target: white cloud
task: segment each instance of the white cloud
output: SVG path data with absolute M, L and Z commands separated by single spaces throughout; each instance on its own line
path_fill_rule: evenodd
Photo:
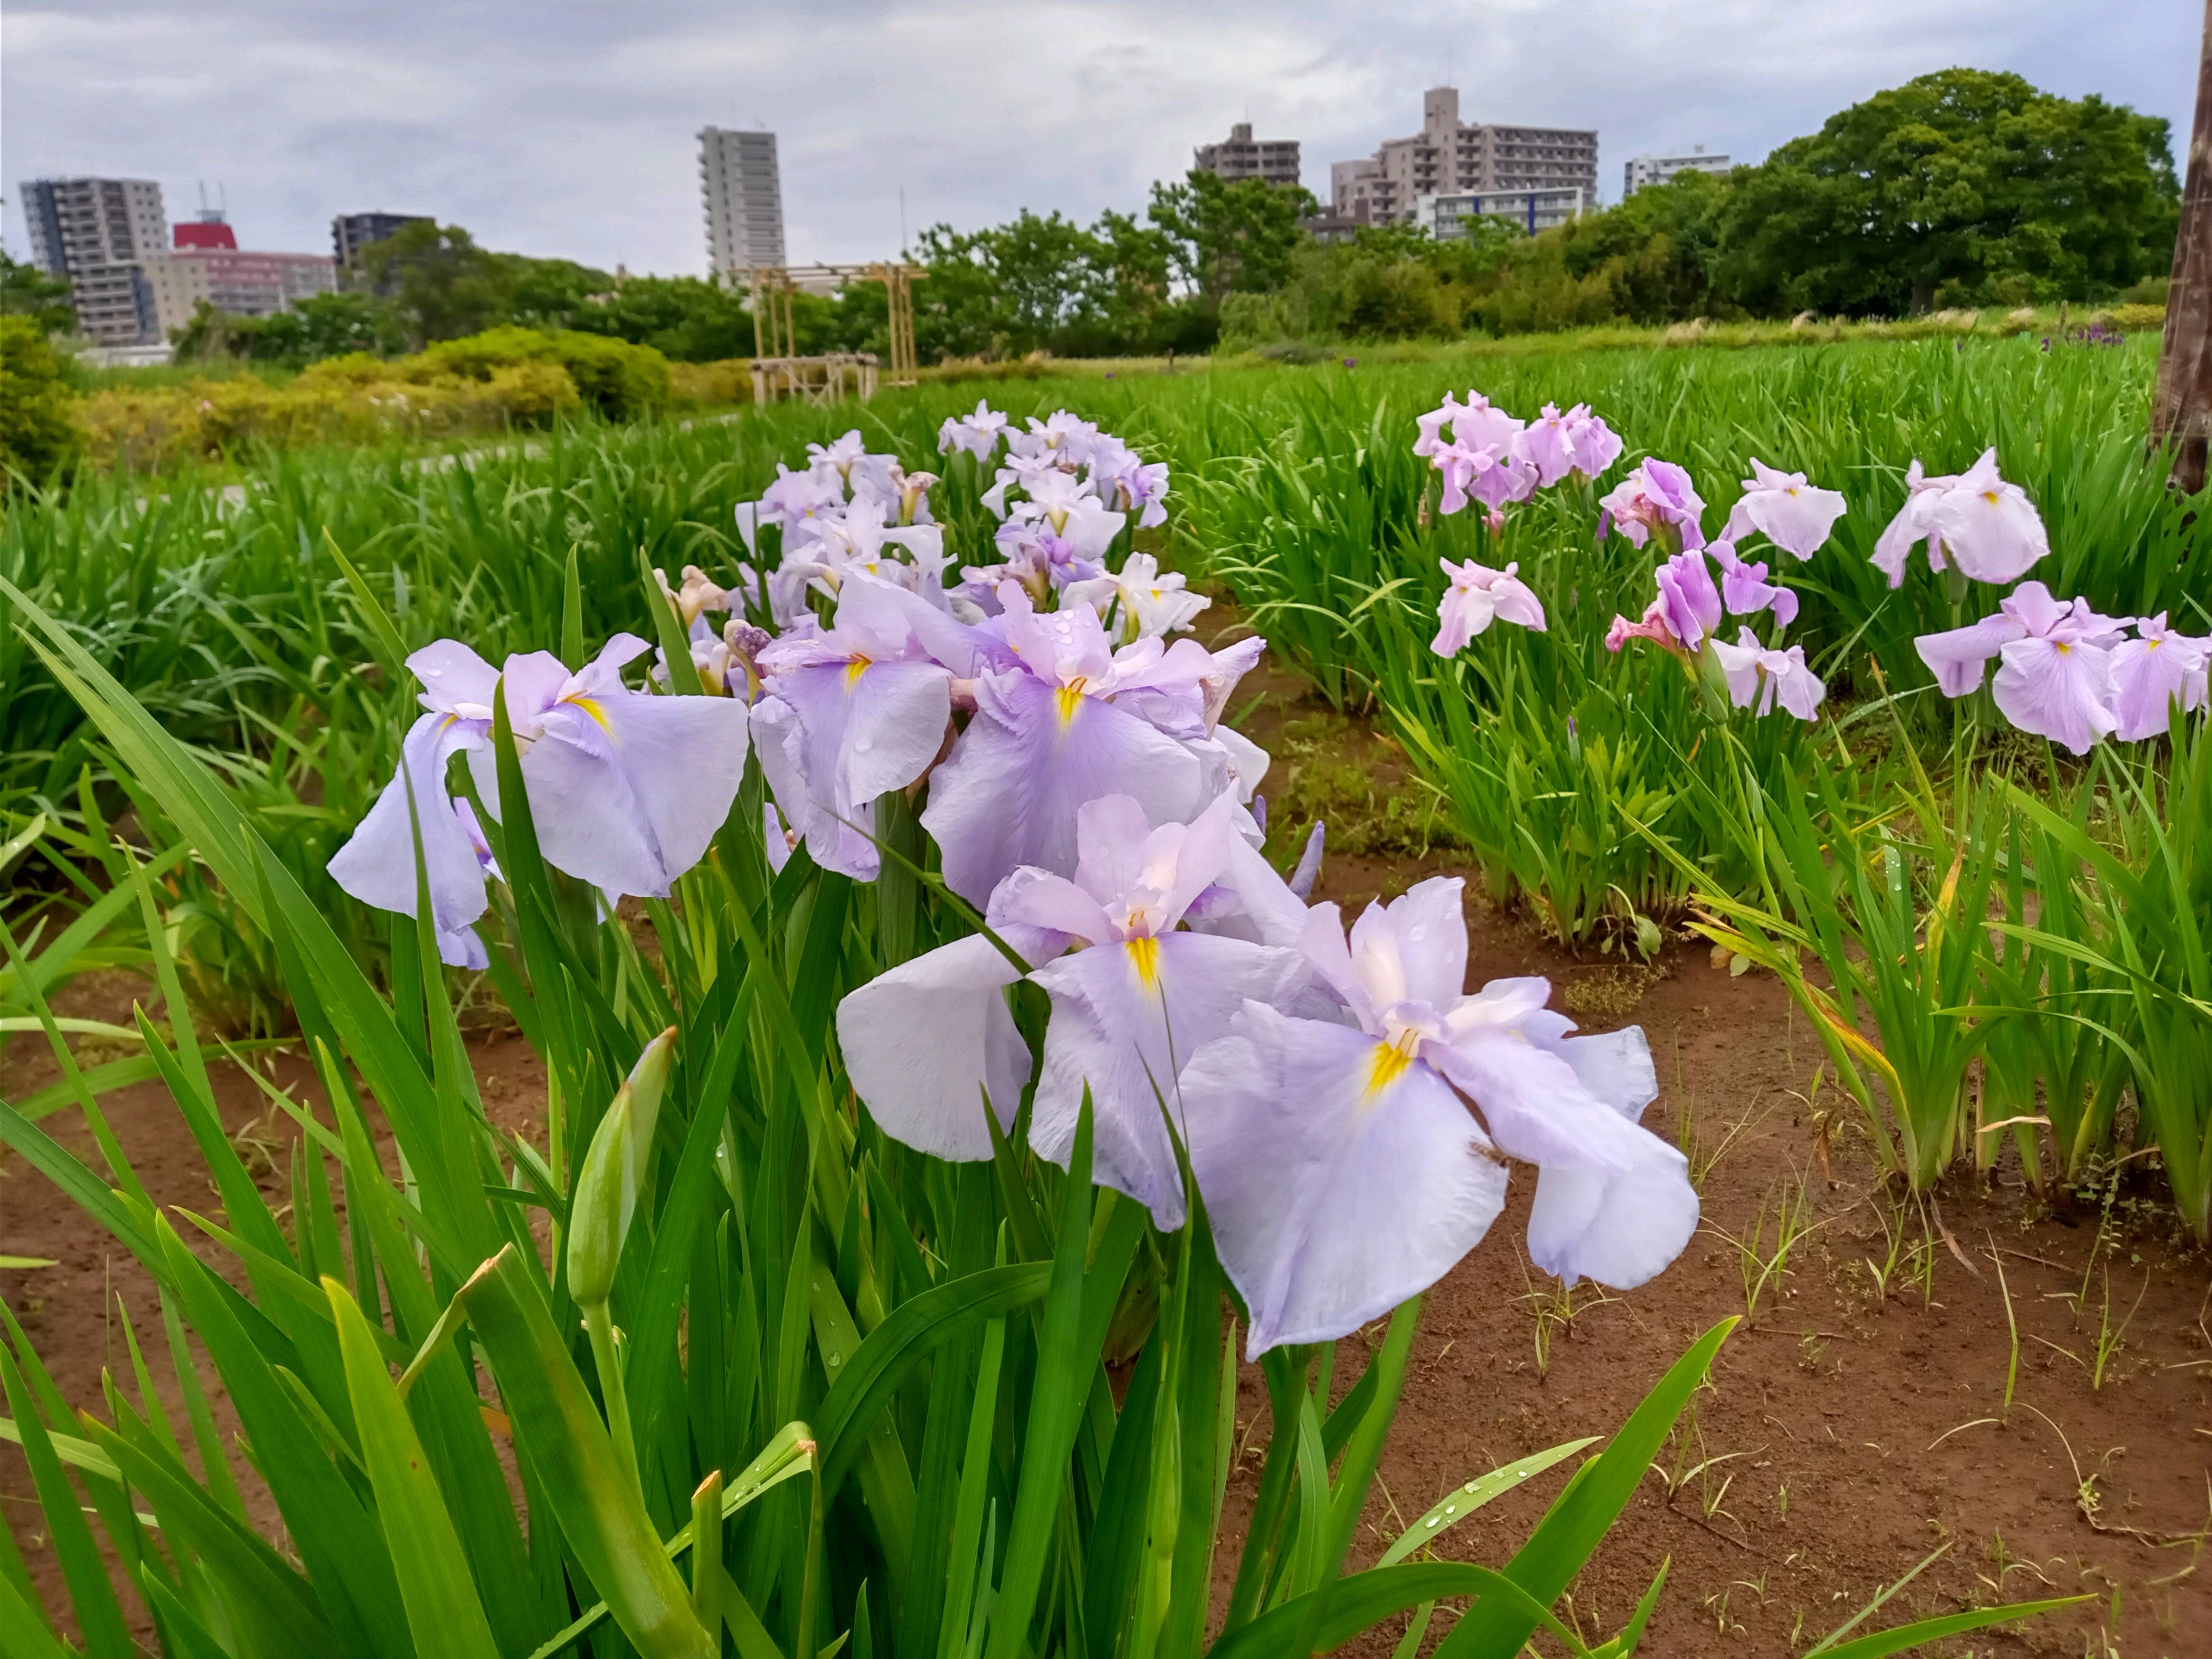
M 1181 173 L 1192 149 L 1247 114 L 1264 133 L 1302 139 L 1308 186 L 1325 189 L 1328 165 L 1418 125 L 1420 90 L 1453 76 L 1468 116 L 1598 126 L 1604 188 L 1637 149 L 1697 141 L 1748 160 L 1881 87 L 1954 64 L 2013 70 L 2069 96 L 2094 91 L 2187 125 L 2201 13 L 2185 0 L 2129 0 L 2097 8 L 2093 26 L 2067 0 L 1495 0 L 1378 8 L 1292 0 L 1184 4 L 1167 0 L 925 0 L 925 3 L 765 0 L 738 9 L 691 1 L 634 9 L 503 0 L 459 9 L 413 3 L 369 11 L 216 0 L 191 11 L 94 3 L 9 13 L 0 75 L 0 143 L 8 179 L 82 173 L 158 177 L 181 216 L 200 180 L 224 185 L 243 240 L 259 246 L 321 248 L 331 214 L 371 207 L 435 213 L 494 246 L 659 271 L 703 267 L 694 133 L 763 118 L 779 133 L 793 257 L 847 259 L 882 255 L 897 241 L 902 186 L 910 231 L 939 219 L 972 227 L 1029 207 L 1090 219 L 1104 207 L 1139 208 L 1151 179 Z

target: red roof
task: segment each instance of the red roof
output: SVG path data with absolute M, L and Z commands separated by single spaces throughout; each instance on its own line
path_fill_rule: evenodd
M 179 222 L 173 226 L 173 246 L 179 249 L 235 249 L 238 246 L 233 228 L 226 223 L 217 222 Z

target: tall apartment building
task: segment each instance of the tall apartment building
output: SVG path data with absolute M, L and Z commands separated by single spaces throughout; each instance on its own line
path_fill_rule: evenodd
M 161 339 L 143 261 L 167 251 L 168 234 L 160 185 L 151 180 L 82 178 L 28 181 L 18 188 L 28 227 L 32 257 L 48 274 L 70 282 L 81 331 L 103 347 L 156 343 Z
M 288 309 L 297 300 L 336 290 L 337 268 L 333 258 L 323 255 L 240 251 L 234 231 L 219 214 L 204 210 L 196 222 L 174 227 L 175 248 L 141 261 L 152 294 L 158 337 L 167 338 L 189 324 L 202 302 L 233 316 L 261 316 Z
M 1249 122 L 1233 124 L 1227 141 L 1199 146 L 1194 152 L 1196 168 L 1230 180 L 1256 178 L 1274 185 L 1294 187 L 1300 183 L 1300 146 L 1296 140 L 1254 141 Z
M 1725 175 L 1732 167 L 1728 155 L 1707 152 L 1701 143 L 1686 153 L 1648 154 L 1632 158 L 1625 164 L 1624 198 L 1648 185 L 1664 184 L 1680 173 L 1694 171 Z
M 1425 92 L 1422 131 L 1411 137 L 1386 140 L 1371 158 L 1334 163 L 1330 173 L 1333 213 L 1359 223 L 1389 224 L 1411 222 L 1422 197 L 1581 189 L 1595 200 L 1598 135 L 1595 131 L 1462 122 L 1458 91 L 1447 86 Z
M 787 263 L 776 140 L 773 132 L 729 130 L 709 126 L 700 131 L 700 167 L 710 270 L 714 277 L 742 281 L 756 265 L 779 266 Z
M 429 222 L 429 216 L 376 211 L 337 216 L 332 219 L 332 258 L 340 270 L 352 269 L 368 246 L 386 240 L 410 223 Z
M 1588 194 L 1578 185 L 1540 189 L 1425 195 L 1417 198 L 1411 222 L 1437 240 L 1462 240 L 1468 235 L 1467 221 L 1472 218 L 1504 217 L 1533 235 L 1565 224 L 1591 210 Z

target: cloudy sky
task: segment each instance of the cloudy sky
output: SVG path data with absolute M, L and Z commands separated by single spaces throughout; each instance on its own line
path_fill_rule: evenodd
M 1622 161 L 1643 149 L 1696 143 L 1749 160 L 1882 87 L 1953 64 L 2014 70 L 2068 96 L 2095 93 L 2172 121 L 2180 153 L 2191 118 L 2202 10 L 2192 0 L 1472 0 L 1461 3 L 1216 0 L 760 0 L 620 6 L 551 1 L 197 0 L 191 6 L 15 0 L 0 36 L 0 149 L 7 242 L 25 252 L 17 181 L 83 173 L 158 179 L 173 221 L 221 185 L 244 246 L 326 252 L 332 214 L 376 208 L 434 214 L 496 247 L 668 274 L 705 270 L 695 136 L 701 125 L 770 126 L 780 137 L 789 252 L 793 260 L 881 258 L 909 230 L 939 220 L 975 228 L 1028 207 L 1078 216 L 1141 204 L 1151 180 L 1187 169 L 1192 148 L 1249 116 L 1259 135 L 1303 140 L 1306 185 L 1325 195 L 1328 164 L 1418 127 L 1420 89 L 1452 79 L 1468 120 L 1521 120 L 1599 128 L 1602 194 L 1617 196 Z

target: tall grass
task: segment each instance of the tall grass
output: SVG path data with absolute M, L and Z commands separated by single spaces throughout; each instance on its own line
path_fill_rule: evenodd
M 185 1424 L 174 1421 L 137 1330 L 99 1410 L 73 1411 L 12 1319 L 0 1344 L 0 1377 L 87 1652 L 120 1658 L 132 1650 L 110 1563 L 170 1656 L 387 1655 L 744 1655 L 1304 1656 L 1447 1598 L 1474 1602 L 1437 1651 L 1461 1659 L 1510 1659 L 1540 1626 L 1577 1656 L 1592 1652 L 1551 1610 L 1637 1489 L 1729 1328 L 1707 1332 L 1566 1486 L 1502 1569 L 1416 1558 L 1443 1520 L 1426 1516 L 1363 1572 L 1349 1559 L 1412 1352 L 1419 1298 L 1397 1310 L 1352 1389 L 1332 1404 L 1336 1347 L 1273 1350 L 1261 1363 L 1273 1425 L 1243 1549 L 1231 1560 L 1220 1523 L 1235 1444 L 1237 1333 L 1194 1188 L 1190 1224 L 1162 1235 L 1139 1206 L 1091 1185 L 1088 1111 L 1064 1173 L 1028 1156 L 1024 1110 L 985 1164 L 948 1165 L 883 1136 L 845 1085 L 830 1026 L 837 997 L 886 962 L 966 926 L 934 881 L 856 884 L 793 858 L 773 873 L 761 848 L 756 770 L 710 855 L 648 909 L 655 953 L 542 863 L 514 736 L 498 717 L 501 988 L 549 1077 L 547 1143 L 502 1133 L 485 1117 L 428 930 L 395 920 L 391 994 L 381 993 L 217 778 L 56 620 L 18 598 L 42 663 L 271 941 L 321 1083 L 320 1098 L 278 1100 L 302 1130 L 285 1206 L 264 1199 L 222 1133 L 189 1013 L 144 1040 L 205 1156 L 223 1218 L 159 1210 L 88 1099 L 104 1168 L 85 1163 L 4 1104 L 0 1139 L 98 1221 L 157 1282 Z M 27 1652 L 70 1653 L 11 1551 L 0 1574 L 0 1622 Z M 240 1414 L 248 1458 L 216 1435 L 193 1368 L 203 1348 Z M 1910 1626 L 1849 1650 L 1873 1655 L 2036 1610 L 2031 1606 Z M 282 1553 L 253 1532 L 246 1494 L 264 1486 L 285 1527 Z M 1636 1646 L 1666 1575 L 1663 1565 L 1626 1628 L 1599 1651 L 1617 1659 Z M 230 1261 L 242 1291 L 184 1242 L 188 1231 Z M 379 1159 L 372 1111 L 392 1131 L 399 1176 Z M 1514 1484 L 1503 1471 L 1469 1486 L 1484 1500 Z M 172 969 L 158 928 L 149 945 L 162 983 Z

